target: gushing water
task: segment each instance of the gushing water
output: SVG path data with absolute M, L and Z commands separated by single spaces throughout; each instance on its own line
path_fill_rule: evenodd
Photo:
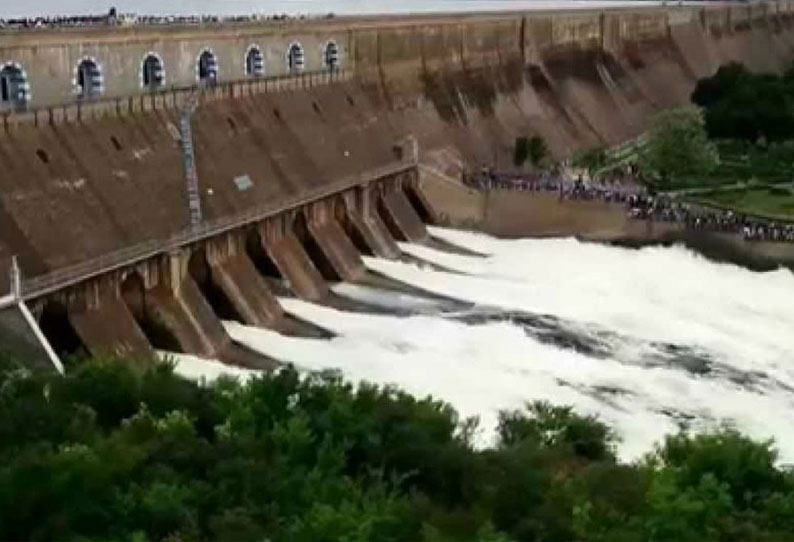
M 335 293 L 369 305 L 392 310 L 392 314 L 345 312 L 289 298 L 280 300 L 287 312 L 333 332 L 333 340 L 286 337 L 272 331 L 228 323 L 226 327 L 235 340 L 306 370 L 338 368 L 350 379 L 392 383 L 419 395 L 430 394 L 451 402 L 464 415 L 481 417 L 481 443 L 490 442 L 498 409 L 517 408 L 534 398 L 573 406 L 580 412 L 597 414 L 621 434 L 620 454 L 630 460 L 651 449 L 664 435 L 685 427 L 697 430 L 721 424 L 728 424 L 758 439 L 775 437 L 783 462 L 794 463 L 794 439 L 789 432 L 794 413 L 794 275 L 784 270 L 759 274 L 733 265 L 713 263 L 682 247 L 630 249 L 578 242 L 572 239 L 499 240 L 484 235 L 443 229 L 431 229 L 432 235 L 483 256 L 463 255 L 415 245 L 402 245 L 403 251 L 430 265 L 366 258 L 368 269 L 413 287 L 414 293 L 404 294 L 352 285 L 337 285 Z M 447 304 L 439 295 L 456 301 Z

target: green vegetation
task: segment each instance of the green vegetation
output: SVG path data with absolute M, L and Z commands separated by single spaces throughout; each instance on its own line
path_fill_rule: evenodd
M 527 160 L 529 155 L 529 139 L 524 136 L 516 138 L 514 149 L 514 165 L 518 167 L 522 166 Z
M 428 399 L 420 400 L 390 388 L 352 387 L 333 374 L 304 377 L 289 369 L 242 384 L 226 379 L 209 388 L 176 377 L 168 365 L 132 366 L 119 359 L 84 363 L 65 377 L 28 375 L 7 362 L 0 374 L 0 538 L 6 540 L 195 540 L 504 542 L 516 540 L 661 541 L 741 540 L 770 541 L 794 540 L 794 474 L 775 468 L 776 456 L 769 443 L 756 443 L 730 431 L 698 437 L 673 436 L 639 464 L 621 464 L 614 456 L 615 435 L 598 420 L 545 404 L 530 404 L 525 411 L 502 413 L 495 447 L 476 451 L 471 442 L 477 424 L 460 418 L 448 405 Z
M 746 187 L 728 190 L 711 190 L 705 193 L 692 197 L 693 201 L 715 207 L 720 207 L 733 210 L 740 213 L 783 221 L 794 221 L 794 190 L 784 187 L 762 186 L 760 187 Z
M 791 191 L 784 186 L 794 181 L 794 67 L 783 76 L 751 73 L 739 64 L 731 63 L 720 68 L 715 75 L 699 81 L 692 95 L 692 102 L 702 108 L 705 132 L 718 150 L 719 162 L 697 170 L 687 167 L 674 174 L 668 174 L 681 163 L 694 163 L 701 151 L 691 152 L 692 139 L 683 140 L 676 152 L 676 136 L 671 133 L 667 139 L 651 138 L 658 147 L 666 150 L 657 153 L 656 159 L 644 163 L 644 171 L 654 177 L 662 189 L 705 189 L 696 193 L 689 193 L 690 200 L 707 205 L 732 209 L 741 213 L 781 220 L 794 220 Z M 694 148 L 704 147 L 704 140 L 701 133 L 694 141 Z M 653 130 L 658 134 L 659 126 Z
M 730 139 L 754 142 L 761 140 L 770 141 L 782 141 L 794 139 L 794 66 L 783 76 L 768 74 L 755 74 L 750 72 L 740 64 L 732 63 L 719 68 L 714 76 L 699 81 L 692 95 L 692 102 L 703 108 L 705 112 L 706 128 L 710 137 L 714 139 Z
M 688 107 L 664 111 L 656 115 L 646 143 L 639 156 L 640 167 L 645 173 L 655 176 L 662 187 L 667 188 L 680 185 L 684 180 L 695 177 L 699 178 L 712 172 L 717 164 L 718 157 L 715 145 L 709 141 L 704 128 L 704 121 L 701 112 L 695 108 Z
M 692 102 L 701 108 L 702 117 L 697 119 L 694 110 L 669 112 L 659 117 L 652 130 L 640 163 L 647 180 L 663 190 L 689 189 L 689 199 L 697 203 L 732 209 L 741 213 L 781 220 L 794 220 L 791 191 L 785 185 L 794 182 L 794 67 L 783 76 L 751 73 L 739 64 L 731 63 L 720 68 L 714 76 L 699 81 L 692 95 Z
M 572 164 L 574 167 L 586 170 L 592 178 L 595 172 L 605 167 L 608 161 L 608 156 L 606 150 L 602 147 L 595 147 L 580 152 L 573 156 Z
M 545 140 L 537 135 L 530 138 L 528 152 L 530 163 L 534 166 L 539 166 L 548 155 L 548 149 Z
M 794 177 L 794 141 L 761 145 L 737 140 L 720 140 L 715 142 L 719 157 L 719 162 L 708 174 L 685 176 L 668 180 L 664 187 L 668 189 L 693 189 L 700 188 L 707 189 L 749 184 L 774 185 L 791 182 Z
M 548 149 L 544 139 L 538 136 L 533 136 L 529 138 L 522 136 L 516 139 L 514 149 L 514 165 L 521 168 L 528 160 L 532 166 L 538 167 L 548 155 Z

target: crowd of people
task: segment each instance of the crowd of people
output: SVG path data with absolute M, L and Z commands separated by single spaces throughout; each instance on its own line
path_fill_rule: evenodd
M 555 192 L 560 200 L 592 200 L 624 204 L 629 217 L 635 219 L 684 224 L 687 228 L 739 234 L 746 240 L 760 240 L 794 242 L 794 224 L 778 222 L 740 214 L 730 210 L 715 209 L 683 202 L 666 195 L 655 195 L 650 193 L 633 178 L 622 176 L 595 183 L 587 182 L 579 176 L 572 178 L 564 174 L 546 172 L 537 174 L 517 175 L 499 174 L 485 168 L 479 172 L 462 176 L 464 184 L 478 190 L 510 190 L 536 192 Z
M 599 200 L 609 202 L 625 202 L 630 195 L 637 193 L 640 188 L 633 179 L 622 177 L 611 178 L 599 183 L 587 183 L 580 177 L 574 179 L 564 175 L 556 173 L 545 172 L 537 174 L 519 175 L 498 174 L 488 170 L 483 170 L 475 174 L 464 174 L 464 184 L 479 190 L 489 190 L 498 189 L 537 192 L 541 191 L 558 193 L 560 199 L 583 200 Z
M 112 8 L 108 14 L 98 15 L 26 17 L 6 19 L 0 18 L 0 29 L 20 30 L 25 29 L 52 28 L 92 27 L 105 26 L 151 26 L 243 23 L 247 22 L 301 20 L 309 18 L 333 18 L 332 13 L 320 16 L 276 14 L 269 15 L 257 14 L 237 16 L 202 15 L 180 16 L 166 16 L 123 14 L 119 14 Z
M 679 201 L 664 195 L 655 196 L 637 193 L 629 197 L 626 203 L 629 215 L 633 218 L 658 221 L 684 223 L 688 228 L 738 234 L 747 240 L 758 240 L 794 242 L 794 224 L 777 222 L 749 216 L 729 210 L 709 208 Z

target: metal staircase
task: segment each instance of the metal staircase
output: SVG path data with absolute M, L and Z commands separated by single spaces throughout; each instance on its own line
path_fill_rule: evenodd
M 181 146 L 182 146 L 189 209 L 190 223 L 191 228 L 195 229 L 201 224 L 202 220 L 201 200 L 199 190 L 191 123 L 192 116 L 197 107 L 202 89 L 199 85 L 187 99 L 182 109 L 180 123 Z

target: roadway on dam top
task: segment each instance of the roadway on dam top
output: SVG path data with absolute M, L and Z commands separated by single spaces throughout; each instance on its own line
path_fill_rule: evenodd
M 315 30 L 361 30 L 413 26 L 425 24 L 447 24 L 497 21 L 524 12 L 537 16 L 568 14 L 575 16 L 591 15 L 607 11 L 612 13 L 632 11 L 657 12 L 691 10 L 704 6 L 717 8 L 731 3 L 713 2 L 706 4 L 695 2 L 686 2 L 667 5 L 661 2 L 640 0 L 634 1 L 542 2 L 504 2 L 497 0 L 492 2 L 496 8 L 476 10 L 467 9 L 467 5 L 479 5 L 484 2 L 448 2 L 450 9 L 443 11 L 412 11 L 373 13 L 352 13 L 327 17 L 319 17 L 280 19 L 250 19 L 212 23 L 192 24 L 176 22 L 169 24 L 135 25 L 114 27 L 112 35 L 108 35 L 106 26 L 86 26 L 17 30 L 0 28 L 0 46 L 24 46 L 30 41 L 44 45 L 50 43 L 63 43 L 65 38 L 79 40 L 93 36 L 101 37 L 103 42 L 111 43 L 114 39 L 127 41 L 136 36 L 143 38 L 151 34 L 167 32 L 169 40 L 175 37 L 189 38 L 198 33 L 203 33 L 207 27 L 215 27 L 231 30 L 242 35 L 249 33 L 258 34 L 270 28 L 274 33 L 289 30 L 308 32 Z M 14 43 L 3 43 L 10 38 Z M 5 16 L 0 10 L 0 20 Z
M 267 3 L 266 10 L 255 0 L 218 1 L 214 0 L 178 0 L 165 3 L 158 0 L 121 0 L 113 3 L 119 13 L 134 13 L 142 15 L 169 16 L 215 15 L 226 16 L 257 14 L 266 16 L 276 14 L 322 16 L 331 13 L 345 18 L 390 15 L 430 14 L 467 12 L 473 14 L 498 11 L 517 11 L 550 12 L 568 10 L 598 10 L 614 8 L 636 8 L 665 5 L 663 2 L 651 0 L 442 0 L 408 0 L 397 3 L 380 0 L 336 0 L 317 2 L 294 0 L 281 0 Z M 71 15 L 107 13 L 108 4 L 102 0 L 39 0 L 26 3 L 9 3 L 0 8 L 0 18 Z M 702 5 L 702 2 L 684 2 L 685 5 Z

